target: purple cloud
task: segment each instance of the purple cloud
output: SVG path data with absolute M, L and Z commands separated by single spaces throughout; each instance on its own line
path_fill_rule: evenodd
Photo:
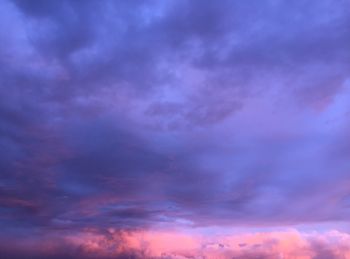
M 349 74 L 350 64 L 348 2 L 324 0 L 315 2 L 303 1 L 183 1 L 53 1 L 4 0 L 0 5 L 0 23 L 4 28 L 0 33 L 0 222 L 4 234 L 19 240 L 59 231 L 63 237 L 90 229 L 101 231 L 114 228 L 120 231 L 159 228 L 171 225 L 190 229 L 215 226 L 262 227 L 345 222 L 349 219 L 349 162 L 350 148 L 348 124 L 350 87 Z

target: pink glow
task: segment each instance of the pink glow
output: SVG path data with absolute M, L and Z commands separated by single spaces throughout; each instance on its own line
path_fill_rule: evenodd
M 348 258 L 350 255 L 350 235 L 336 230 L 322 233 L 318 232 L 305 233 L 294 229 L 286 231 L 249 233 L 229 235 L 213 235 L 192 233 L 188 233 L 180 231 L 148 231 L 116 232 L 111 229 L 107 235 L 89 232 L 65 238 L 67 242 L 75 246 L 83 248 L 83 252 L 94 256 L 98 255 L 103 256 L 116 256 L 126 254 L 144 255 L 148 258 L 186 258 L 190 257 L 199 258 L 251 258 L 248 256 L 259 256 L 253 258 L 286 258 L 311 259 L 316 257 L 321 254 L 330 254 L 339 258 Z

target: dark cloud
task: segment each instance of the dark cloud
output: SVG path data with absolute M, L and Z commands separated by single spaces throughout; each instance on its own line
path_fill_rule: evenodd
M 216 225 L 283 225 L 348 220 L 348 189 L 349 153 L 347 116 L 349 112 L 349 34 L 348 2 L 324 0 L 315 2 L 305 1 L 179 1 L 38 1 L 14 0 L 0 2 L 0 23 L 4 28 L 0 33 L 0 223 L 5 234 L 37 236 L 41 233 L 57 231 L 78 232 L 87 229 L 137 229 L 169 224 L 201 227 Z M 332 257 L 335 251 L 316 247 L 320 253 Z M 124 257 L 129 258 L 145 255 L 126 251 Z

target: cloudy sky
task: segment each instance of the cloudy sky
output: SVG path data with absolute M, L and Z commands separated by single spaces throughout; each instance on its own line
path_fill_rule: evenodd
M 350 258 L 350 31 L 349 0 L 292 1 L 284 0 L 149 0 L 0 0 L 0 258 L 225 258 L 313 258 L 317 259 Z

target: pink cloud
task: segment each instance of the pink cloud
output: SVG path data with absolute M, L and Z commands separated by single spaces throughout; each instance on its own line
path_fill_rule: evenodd
M 350 235 L 346 233 L 340 232 L 335 230 L 322 233 L 318 232 L 307 233 L 292 229 L 284 231 L 272 232 L 261 232 L 225 235 L 215 235 L 192 233 L 177 231 L 170 231 L 144 230 L 127 232 L 125 231 L 121 232 L 110 229 L 107 233 L 89 232 L 65 238 L 67 242 L 81 248 L 84 253 L 94 256 L 104 256 L 109 257 L 125 255 L 132 255 L 137 258 L 239 258 L 282 258 L 287 259 L 291 258 L 304 259 L 321 258 L 321 256 L 328 256 L 325 258 L 349 258 L 350 254 Z

